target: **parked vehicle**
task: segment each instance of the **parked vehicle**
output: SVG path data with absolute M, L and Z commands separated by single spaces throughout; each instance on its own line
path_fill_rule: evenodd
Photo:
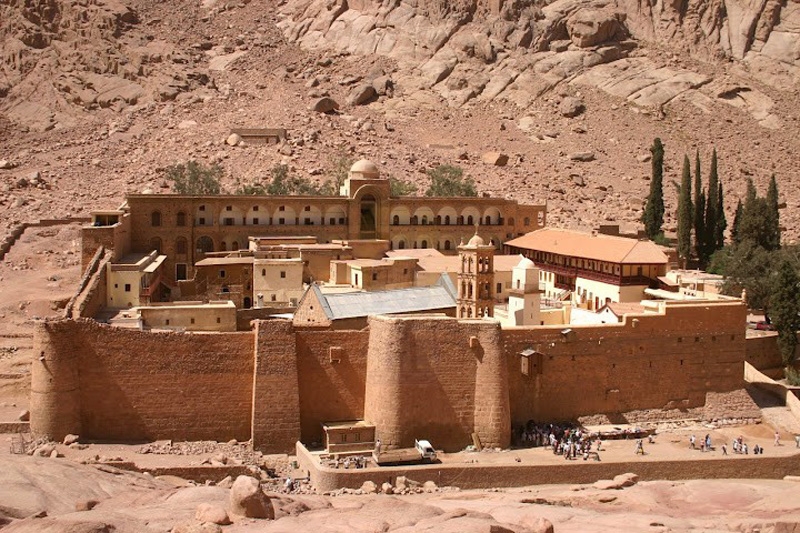
M 423 459 L 432 461 L 436 459 L 437 455 L 435 450 L 432 446 L 428 440 L 415 440 L 415 448 L 420 454 Z

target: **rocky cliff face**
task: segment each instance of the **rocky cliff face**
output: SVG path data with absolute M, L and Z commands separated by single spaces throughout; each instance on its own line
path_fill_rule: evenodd
M 87 111 L 98 108 L 112 108 L 119 110 L 128 105 L 173 97 L 191 76 L 185 67 L 191 62 L 162 41 L 144 36 L 128 37 L 128 30 L 140 23 L 136 11 L 115 0 L 0 0 L 0 103 L 0 108 L 12 120 L 38 131 L 74 125 Z
M 770 112 L 772 100 L 751 84 L 755 80 L 778 89 L 791 87 L 797 74 L 800 13 L 797 3 L 782 5 L 779 1 L 713 0 L 660 2 L 650 3 L 637 0 L 557 0 L 551 3 L 526 1 L 508 2 L 497 0 L 448 3 L 440 1 L 411 2 L 355 0 L 290 0 L 283 10 L 285 35 L 309 49 L 333 48 L 355 54 L 380 54 L 396 60 L 399 68 L 395 76 L 401 86 L 435 90 L 457 107 L 471 100 L 507 100 L 523 108 L 561 83 L 593 86 L 657 112 L 678 96 L 688 96 L 701 105 L 711 99 L 746 108 L 763 127 L 778 128 L 781 121 Z M 669 66 L 669 59 L 676 55 L 693 58 L 702 65 L 696 70 Z M 726 64 L 726 72 L 710 74 L 701 63 Z

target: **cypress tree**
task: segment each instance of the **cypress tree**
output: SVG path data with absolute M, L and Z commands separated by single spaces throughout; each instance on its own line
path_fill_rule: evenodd
M 705 231 L 705 220 L 700 216 L 699 221 L 695 221 L 696 234 L 695 241 L 695 249 L 701 268 L 705 267 L 707 259 L 705 246 L 703 247 Z M 705 207 L 706 203 L 705 191 L 701 189 L 698 198 L 699 205 Z M 694 208 L 697 209 L 697 204 Z
M 747 183 L 746 189 L 745 204 L 745 209 L 747 208 L 747 204 L 752 202 L 756 200 L 757 196 L 757 192 L 752 178 L 748 178 Z
M 648 197 L 642 219 L 645 226 L 645 231 L 649 239 L 653 239 L 660 234 L 663 223 L 664 210 L 663 191 L 663 164 L 664 148 L 660 138 L 655 138 L 652 146 L 650 150 L 652 154 L 652 177 L 650 187 L 650 193 Z
M 714 247 L 713 248 L 712 253 L 724 247 L 724 233 L 727 227 L 727 219 L 724 211 L 723 190 L 722 182 L 719 182 L 718 187 L 718 196 L 717 198 L 718 202 L 716 212 L 717 217 L 715 231 Z
M 704 231 L 705 207 L 705 198 L 701 199 L 702 191 L 702 184 L 699 151 L 696 151 L 694 185 L 694 212 L 693 216 L 695 240 L 695 252 L 698 258 L 702 258 L 704 256 L 702 247 Z
M 766 198 L 769 209 L 769 214 L 768 218 L 769 228 L 768 241 L 772 250 L 780 248 L 780 231 L 778 189 L 774 173 L 771 177 Z
M 741 241 L 740 230 L 741 221 L 743 216 L 743 205 L 741 199 L 740 199 L 737 204 L 732 227 L 731 232 L 731 237 L 734 244 L 740 244 Z
M 684 269 L 687 265 L 691 254 L 691 236 L 693 211 L 691 191 L 691 175 L 689 158 L 685 154 L 683 165 L 679 200 L 678 205 L 678 253 L 683 263 Z
M 797 344 L 798 314 L 800 310 L 800 301 L 797 296 L 800 288 L 800 281 L 796 270 L 788 259 L 784 259 L 778 267 L 777 274 L 773 280 L 770 293 L 770 318 L 778 333 L 778 343 L 785 366 L 789 366 L 795 359 L 795 351 Z
M 714 148 L 712 155 L 708 186 L 705 219 L 705 229 L 703 239 L 704 256 L 709 258 L 716 248 L 717 228 L 719 215 L 717 211 L 719 204 L 719 190 L 717 170 L 717 160 L 716 151 Z

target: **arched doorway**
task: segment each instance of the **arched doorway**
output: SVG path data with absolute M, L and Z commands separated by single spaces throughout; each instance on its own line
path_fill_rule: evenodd
M 244 297 L 243 302 L 243 308 L 247 309 L 251 308 L 252 304 L 251 298 L 249 297 Z
M 367 195 L 363 196 L 360 202 L 360 238 L 365 239 L 372 239 L 377 238 L 377 202 L 374 196 L 368 193 Z

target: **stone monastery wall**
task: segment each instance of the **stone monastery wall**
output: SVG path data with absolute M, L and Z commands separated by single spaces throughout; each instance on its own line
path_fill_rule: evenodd
M 66 433 L 79 434 L 86 439 L 131 440 L 210 440 L 249 439 L 253 380 L 253 333 L 207 334 L 153 333 L 105 326 L 87 319 L 44 322 L 36 324 L 32 378 L 31 405 L 32 432 L 57 438 Z
M 508 446 L 512 427 L 530 420 L 557 421 L 595 413 L 614 413 L 637 409 L 694 407 L 703 405 L 707 391 L 730 391 L 743 386 L 743 363 L 747 354 L 744 329 L 745 309 L 741 302 L 668 305 L 665 315 L 628 316 L 621 325 L 501 329 L 497 322 L 455 319 L 439 316 L 370 317 L 367 331 L 298 330 L 288 321 L 255 321 L 255 332 L 200 334 L 149 332 L 108 327 L 86 319 L 51 321 L 37 324 L 33 344 L 44 359 L 33 361 L 31 421 L 33 432 L 58 438 L 73 432 L 90 439 L 252 440 L 257 449 L 271 453 L 291 452 L 296 441 L 322 442 L 322 422 L 363 418 L 376 425 L 377 434 L 387 448 L 412 446 L 415 438 L 428 438 L 443 450 L 458 450 L 471 443 L 475 432 L 485 446 Z
M 630 316 L 620 325 L 571 327 L 567 334 L 564 327 L 512 328 L 503 330 L 503 347 L 509 368 L 509 388 L 513 424 L 518 425 L 530 420 L 544 421 L 565 420 L 592 413 L 614 413 L 647 408 L 683 408 L 703 406 L 706 392 L 730 391 L 742 387 L 745 352 L 745 308 L 739 301 L 728 304 L 714 304 L 712 313 L 706 304 L 667 306 L 666 315 Z M 536 352 L 529 359 L 528 375 L 523 374 L 520 352 L 530 348 Z

